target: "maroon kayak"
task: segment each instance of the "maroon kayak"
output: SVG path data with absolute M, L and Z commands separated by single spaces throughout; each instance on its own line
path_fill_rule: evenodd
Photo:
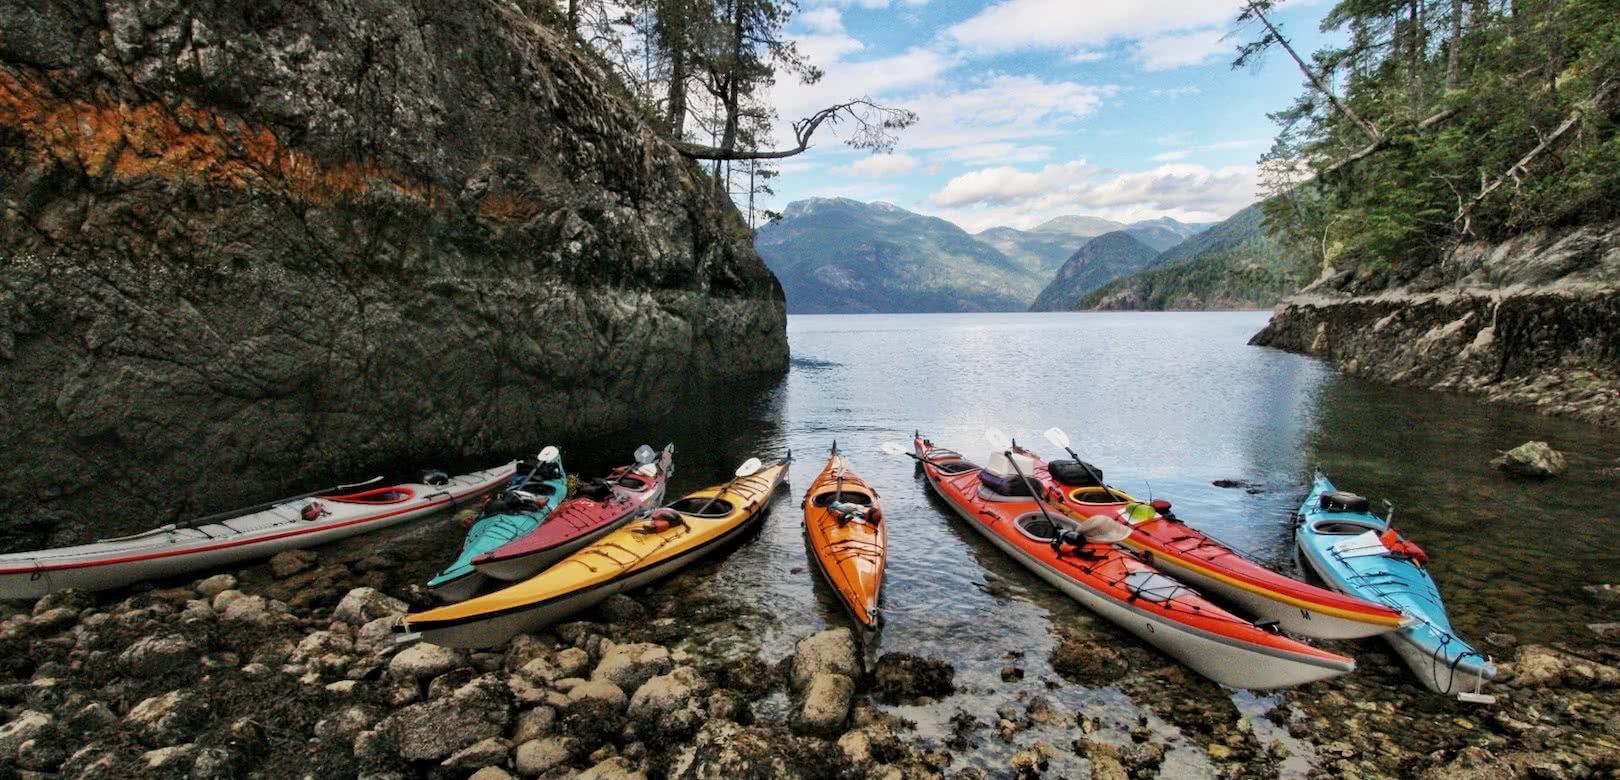
M 473 566 L 481 573 L 500 580 L 515 581 L 528 578 L 623 525 L 646 509 L 662 503 L 668 478 L 672 472 L 673 447 L 670 443 L 657 455 L 645 446 L 638 452 L 637 464 L 614 469 L 605 480 L 596 480 L 581 486 L 575 496 L 562 503 L 536 530 L 473 560 Z

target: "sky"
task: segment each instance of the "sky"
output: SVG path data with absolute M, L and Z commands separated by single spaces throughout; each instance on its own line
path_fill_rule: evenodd
M 803 0 L 787 31 L 825 76 L 812 86 L 785 79 L 771 88 L 780 132 L 790 121 L 846 99 L 863 96 L 917 112 L 920 122 L 903 132 L 893 154 L 876 155 L 844 146 L 837 128 L 821 128 L 810 151 L 780 163 L 775 196 L 762 205 L 779 210 L 791 201 L 820 196 L 885 202 L 950 220 L 973 232 L 1000 225 L 1028 229 L 1054 216 L 1085 213 L 1126 222 L 1167 216 L 1189 222 L 1218 222 L 1258 199 L 1256 163 L 1277 132 L 1267 113 L 1285 109 L 1302 90 L 1303 76 L 1280 49 L 1267 55 L 1259 68 L 1232 71 L 1233 51 L 1254 32 L 1234 25 L 1240 2 L 1223 0 Z M 1280 6 L 1274 18 L 1303 54 L 1330 41 L 1317 27 L 1331 3 L 1321 0 L 1293 0 Z

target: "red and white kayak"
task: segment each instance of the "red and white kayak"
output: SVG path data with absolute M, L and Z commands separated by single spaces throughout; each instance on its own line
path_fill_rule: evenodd
M 134 535 L 63 548 L 0 555 L 0 599 L 34 599 L 62 589 L 99 590 L 120 587 L 147 580 L 272 556 L 280 551 L 313 546 L 384 528 L 467 502 L 511 480 L 517 465 L 513 463 L 448 479 L 438 484 L 408 483 L 350 492 L 334 491 L 261 505 L 221 519 L 209 518 L 182 525 L 168 525 Z
M 1012 558 L 1083 605 L 1213 681 L 1238 688 L 1269 689 L 1305 684 L 1353 671 L 1354 659 L 1331 653 L 1259 627 L 1218 607 L 1190 588 L 1139 559 L 1135 554 L 1112 544 L 1094 543 L 1070 544 L 1063 541 L 1082 532 L 1080 524 L 1056 511 L 1044 512 L 1032 497 L 999 495 L 981 481 L 981 468 L 919 436 L 914 440 L 914 450 L 932 487 L 965 521 Z
M 1062 484 L 1033 452 L 1018 450 L 1036 464 L 1031 477 L 1046 489 L 1046 496 L 1075 518 L 1083 519 L 1099 516 L 1111 517 L 1132 530 L 1121 543 L 1144 554 L 1154 566 L 1213 595 L 1223 598 L 1262 620 L 1275 621 L 1282 630 L 1302 636 L 1329 639 L 1365 638 L 1397 630 L 1410 619 L 1386 606 L 1320 588 L 1266 569 L 1176 518 L 1168 501 L 1140 502 L 1120 490 L 1094 483 L 1078 486 Z
M 627 523 L 645 509 L 663 503 L 668 479 L 673 471 L 673 444 L 669 444 L 652 460 L 615 469 L 599 485 L 582 485 L 577 495 L 564 502 L 535 530 L 472 560 L 473 565 L 480 573 L 505 581 L 517 581 L 533 576 Z

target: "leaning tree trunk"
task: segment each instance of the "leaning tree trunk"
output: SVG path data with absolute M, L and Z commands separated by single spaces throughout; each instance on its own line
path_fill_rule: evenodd
M 1448 45 L 1448 56 L 1446 85 L 1448 89 L 1457 89 L 1460 80 L 1461 57 L 1463 30 L 1462 20 L 1463 12 L 1463 0 L 1451 0 L 1451 33 Z

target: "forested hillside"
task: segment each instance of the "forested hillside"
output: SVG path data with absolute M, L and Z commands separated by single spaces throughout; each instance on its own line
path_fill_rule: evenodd
M 1276 2 L 1250 2 L 1242 16 L 1255 36 L 1236 64 L 1287 57 L 1307 76 L 1307 90 L 1278 117 L 1282 128 L 1262 167 L 1274 197 L 1265 206 L 1271 232 L 1311 279 L 1326 269 L 1353 270 L 1356 288 L 1367 290 L 1408 282 L 1438 263 L 1461 240 L 1500 240 L 1532 229 L 1596 221 L 1620 215 L 1620 4 L 1608 0 L 1343 0 L 1325 16 L 1324 29 L 1348 32 L 1347 45 L 1312 53 L 1297 51 L 1269 14 Z
M 1104 310 L 1239 309 L 1270 307 L 1302 284 L 1291 257 L 1266 233 L 1261 204 L 1255 204 L 1158 256 L 1145 271 L 1111 281 L 1079 299 L 1078 308 Z

